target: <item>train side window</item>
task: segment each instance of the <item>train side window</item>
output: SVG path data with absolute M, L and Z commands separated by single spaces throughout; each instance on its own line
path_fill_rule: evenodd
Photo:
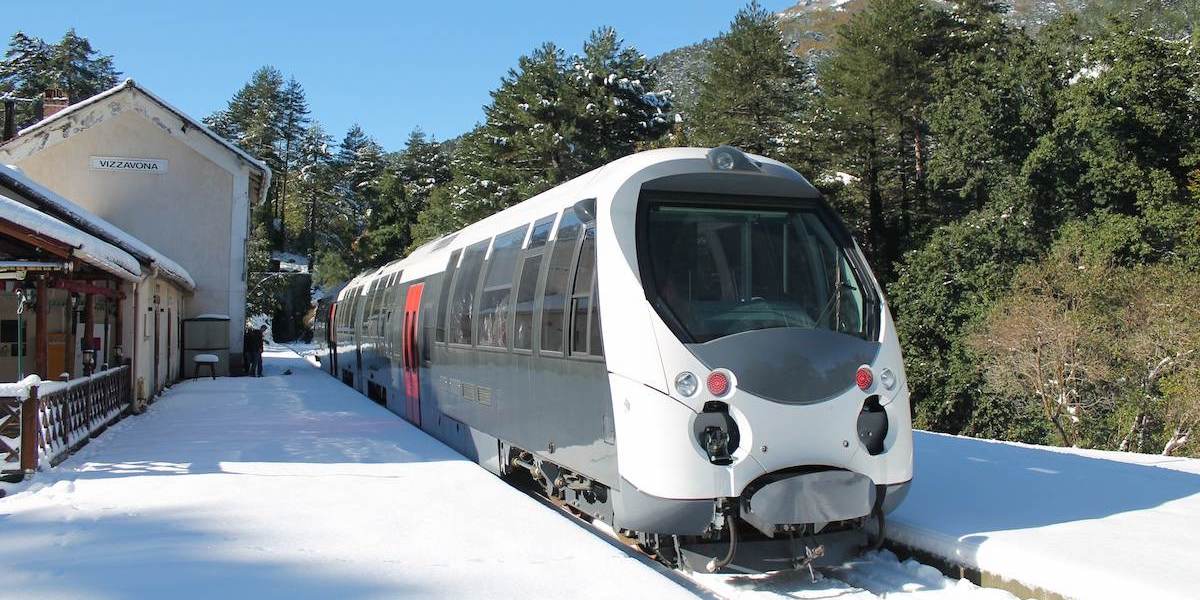
M 448 341 L 453 344 L 472 344 L 472 328 L 474 301 L 482 265 L 490 239 L 469 246 L 464 254 L 461 266 L 458 268 L 451 293 L 451 303 L 448 327 Z
M 349 298 L 347 320 L 347 326 L 353 335 L 357 336 L 357 331 L 358 325 L 357 320 L 359 300 L 361 296 L 361 287 L 356 287 Z
M 592 289 L 595 279 L 595 227 L 587 227 L 581 244 L 571 292 L 571 354 L 589 354 L 589 320 L 592 304 Z
M 476 333 L 479 346 L 500 347 L 507 347 L 508 339 L 508 317 L 511 305 L 513 282 L 517 260 L 528 226 L 526 225 L 512 230 L 496 237 L 488 264 L 482 292 Z
M 387 294 L 388 277 L 381 277 L 376 282 L 371 308 L 372 316 L 372 335 L 376 337 L 380 337 L 382 326 L 384 300 Z
M 513 349 L 518 350 L 531 351 L 534 334 L 536 295 L 543 259 L 544 249 L 550 234 L 557 215 L 551 214 L 535 221 L 532 226 L 529 240 L 519 272 L 517 286 L 517 296 L 514 308 L 513 327 Z
M 457 266 L 461 250 L 455 250 L 451 253 L 446 269 L 442 278 L 439 296 L 439 301 L 437 305 L 437 323 L 435 335 L 436 342 L 445 342 L 447 338 L 446 331 L 447 316 L 449 311 L 449 293 Z
M 562 352 L 565 334 L 564 306 L 567 294 L 570 274 L 576 253 L 576 244 L 582 224 L 571 207 L 563 213 L 551 251 L 543 298 L 541 325 L 541 350 L 549 352 Z
M 549 215 L 538 220 L 534 223 L 532 232 L 530 236 L 530 241 L 527 247 L 531 249 L 544 247 L 548 241 L 556 215 Z
M 374 279 L 371 283 L 364 308 L 364 335 L 369 336 L 377 336 L 378 310 L 379 301 L 382 285 L 386 282 L 382 279 Z
M 513 328 L 514 334 L 514 349 L 523 350 L 531 350 L 532 346 L 534 323 L 534 312 L 538 279 L 540 274 L 542 261 L 542 251 L 538 250 L 533 254 L 527 254 L 523 261 L 519 278 Z

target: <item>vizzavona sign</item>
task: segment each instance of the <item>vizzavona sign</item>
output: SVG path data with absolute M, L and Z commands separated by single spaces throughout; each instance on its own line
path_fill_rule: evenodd
M 92 170 L 115 171 L 131 171 L 147 173 L 165 173 L 168 168 L 168 161 L 163 159 L 116 157 L 90 156 L 90 166 Z

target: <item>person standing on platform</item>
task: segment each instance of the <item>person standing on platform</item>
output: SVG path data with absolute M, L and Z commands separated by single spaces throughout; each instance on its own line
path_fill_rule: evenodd
M 244 332 L 243 348 L 244 362 L 247 376 L 258 377 L 262 377 L 262 356 L 264 344 L 264 334 L 266 326 L 264 324 L 260 329 L 248 328 Z

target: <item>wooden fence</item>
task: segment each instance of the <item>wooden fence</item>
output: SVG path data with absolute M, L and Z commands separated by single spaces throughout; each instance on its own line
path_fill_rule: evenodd
M 19 478 L 44 466 L 55 466 L 124 415 L 130 404 L 130 367 L 125 365 L 66 382 L 46 382 L 25 386 L 8 384 L 0 398 L 0 474 L 10 478 Z

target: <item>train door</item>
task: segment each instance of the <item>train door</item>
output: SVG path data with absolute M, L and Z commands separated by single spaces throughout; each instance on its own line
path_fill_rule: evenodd
M 418 427 L 421 425 L 420 407 L 419 362 L 417 343 L 417 337 L 419 330 L 418 317 L 423 289 L 423 283 L 414 283 L 408 289 L 405 303 L 402 336 L 402 352 L 403 380 L 406 402 L 405 418 Z

